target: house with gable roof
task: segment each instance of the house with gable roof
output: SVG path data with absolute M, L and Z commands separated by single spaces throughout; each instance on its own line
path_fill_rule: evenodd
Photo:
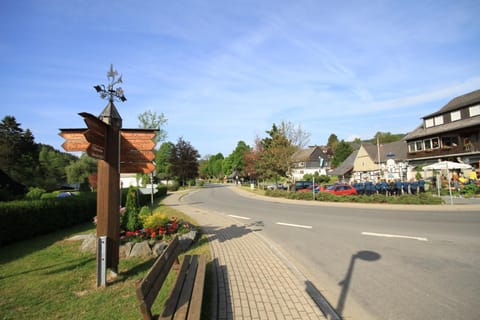
M 308 148 L 299 150 L 293 154 L 292 159 L 292 165 L 290 170 L 291 176 L 294 181 L 302 180 L 305 174 L 310 174 L 314 175 L 316 172 L 320 175 L 327 175 L 327 172 L 330 168 L 330 161 L 331 153 L 328 147 L 324 146 L 309 146 Z
M 407 135 L 404 139 L 408 147 L 407 158 L 412 165 L 428 164 L 442 160 L 447 160 L 466 163 L 478 168 L 480 164 L 480 89 L 472 92 L 459 96 L 451 100 L 444 106 L 437 111 L 423 117 L 421 125 Z

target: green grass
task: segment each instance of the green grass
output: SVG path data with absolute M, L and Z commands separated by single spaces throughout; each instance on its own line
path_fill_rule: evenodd
M 108 279 L 109 285 L 105 288 L 96 288 L 96 258 L 94 254 L 79 252 L 81 241 L 66 241 L 72 235 L 92 233 L 96 231 L 90 222 L 73 228 L 2 247 L 0 249 L 0 319 L 117 319 L 137 319 L 141 318 L 135 293 L 135 283 L 144 277 L 154 262 L 154 258 L 138 258 L 120 259 L 118 277 Z M 161 309 L 174 280 L 174 275 L 172 271 L 152 309 L 158 313 Z M 187 253 L 206 253 L 210 262 L 210 254 L 208 244 L 202 236 Z M 160 206 L 157 210 L 182 218 L 194 224 L 196 223 L 181 213 L 170 208 Z M 210 283 L 206 283 L 206 290 L 208 296 Z M 207 282 L 211 271 L 207 270 Z M 208 314 L 209 305 L 203 312 Z

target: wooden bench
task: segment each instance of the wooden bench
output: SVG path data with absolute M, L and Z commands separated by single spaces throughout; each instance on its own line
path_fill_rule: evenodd
M 185 255 L 182 263 L 180 265 L 178 257 L 182 250 L 177 236 L 174 239 L 157 259 L 143 280 L 138 283 L 136 291 L 138 299 L 140 303 L 140 309 L 144 319 L 200 319 L 204 284 L 205 279 L 206 259 L 204 255 Z M 153 315 L 151 308 L 172 266 L 177 273 L 174 287 L 172 289 L 163 311 L 158 317 Z

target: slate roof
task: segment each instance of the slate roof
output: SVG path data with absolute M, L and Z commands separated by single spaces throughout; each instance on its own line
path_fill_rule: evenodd
M 477 116 L 466 119 L 445 124 L 440 126 L 436 126 L 428 128 L 424 128 L 423 124 L 418 127 L 414 130 L 406 135 L 403 140 L 410 140 L 422 137 L 426 137 L 440 134 L 440 133 L 452 131 L 480 125 L 480 117 Z
M 354 163 L 355 160 L 359 151 L 360 150 L 356 150 L 350 154 L 342 163 L 341 165 L 330 172 L 327 174 L 332 175 L 337 175 L 337 176 L 346 174 L 353 169 Z
M 446 105 L 439 110 L 431 114 L 424 116 L 423 119 L 429 118 L 438 115 L 465 107 L 474 105 L 480 103 L 480 89 L 457 97 L 448 102 Z
M 380 150 L 378 150 L 377 145 L 371 144 L 364 144 L 362 145 L 365 149 L 372 160 L 377 163 L 380 162 L 385 162 L 389 159 L 392 158 L 396 160 L 407 160 L 407 143 L 403 140 L 399 140 L 401 141 L 397 141 L 385 144 L 380 144 Z M 380 152 L 380 160 L 379 162 L 378 155 Z

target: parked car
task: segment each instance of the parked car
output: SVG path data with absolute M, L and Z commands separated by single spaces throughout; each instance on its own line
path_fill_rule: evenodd
M 328 187 L 323 191 L 336 195 L 356 195 L 358 194 L 355 188 L 348 184 L 335 184 L 333 185 Z
M 308 192 L 312 193 L 313 192 L 313 188 L 315 188 L 314 191 L 315 193 L 319 192 L 320 188 L 319 185 L 315 184 L 315 186 L 312 185 L 308 187 L 303 189 L 297 190 L 299 192 Z
M 296 181 L 295 184 L 295 191 L 299 191 L 305 189 L 306 189 L 312 186 L 312 182 L 310 181 Z

